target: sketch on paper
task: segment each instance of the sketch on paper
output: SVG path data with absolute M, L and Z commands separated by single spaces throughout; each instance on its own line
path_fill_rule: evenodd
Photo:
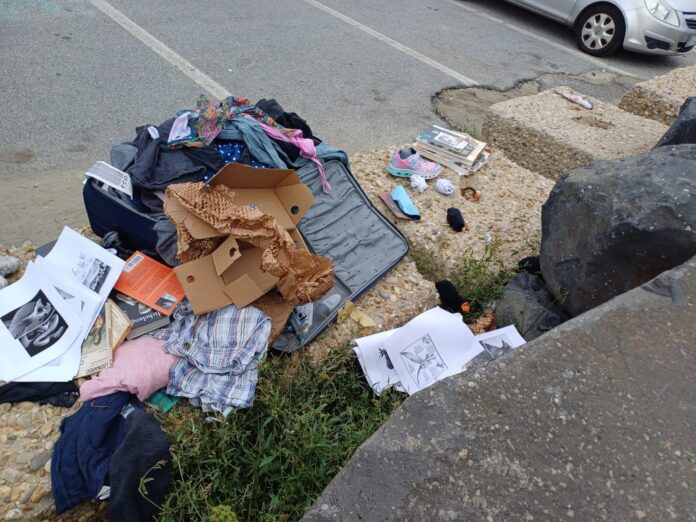
M 422 383 L 432 382 L 440 375 L 447 370 L 447 366 L 433 342 L 430 334 L 426 334 L 408 346 L 400 352 L 401 357 L 411 377 L 418 386 Z
M 94 292 L 99 293 L 106 279 L 110 272 L 111 267 L 97 258 L 90 257 L 84 254 L 80 254 L 76 265 L 72 267 L 72 272 L 76 278 L 80 280 L 84 285 Z
M 490 337 L 484 340 L 480 340 L 479 342 L 484 349 L 493 359 L 497 358 L 514 349 L 516 346 L 509 342 L 505 334 L 493 337 Z

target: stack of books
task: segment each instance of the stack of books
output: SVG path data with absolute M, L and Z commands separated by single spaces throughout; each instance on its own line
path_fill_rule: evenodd
M 461 175 L 468 175 L 478 170 L 489 161 L 490 153 L 486 143 L 475 139 L 467 134 L 454 131 L 432 124 L 417 137 L 414 147 L 422 156 L 438 163 L 453 170 Z
M 178 303 L 184 298 L 185 293 L 172 269 L 156 261 L 140 251 L 136 251 L 127 261 L 119 278 L 114 287 L 113 299 L 120 309 L 127 315 L 133 327 L 125 339 L 130 340 L 168 325 L 171 321 L 170 316 Z

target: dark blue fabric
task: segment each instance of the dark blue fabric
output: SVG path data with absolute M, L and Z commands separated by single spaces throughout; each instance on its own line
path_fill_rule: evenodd
M 274 168 L 273 166 L 256 160 L 250 153 L 246 145 L 243 141 L 225 141 L 217 141 L 212 144 L 225 163 L 229 163 L 233 162 L 246 164 L 255 168 Z M 212 170 L 208 170 L 202 181 L 207 182 L 217 172 Z
M 126 392 L 117 392 L 85 402 L 79 410 L 62 421 L 60 429 L 61 434 L 54 448 L 51 465 L 52 490 L 56 507 L 56 513 L 60 514 L 86 500 L 95 498 L 106 482 L 112 455 L 125 438 L 126 428 L 126 419 L 120 413 L 128 403 L 141 410 L 143 406 L 136 397 Z

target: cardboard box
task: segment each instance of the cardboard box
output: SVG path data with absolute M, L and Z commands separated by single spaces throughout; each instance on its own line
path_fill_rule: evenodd
M 279 280 L 274 276 L 261 270 L 260 263 L 263 249 L 245 246 L 232 237 L 228 237 L 212 254 L 178 266 L 174 270 L 196 314 L 203 314 L 233 303 L 240 308 L 250 304 L 273 288 Z M 313 203 L 313 196 L 308 187 L 302 184 L 295 170 L 271 169 L 258 170 L 241 164 L 231 163 L 223 167 L 210 181 L 209 185 L 225 185 L 235 192 L 234 204 L 238 206 L 253 206 L 262 212 L 273 216 L 281 227 L 286 229 L 298 247 L 307 250 L 296 226 Z M 182 223 L 195 239 L 215 238 L 224 236 L 209 224 L 186 210 L 172 198 L 167 198 L 167 212 L 175 222 Z

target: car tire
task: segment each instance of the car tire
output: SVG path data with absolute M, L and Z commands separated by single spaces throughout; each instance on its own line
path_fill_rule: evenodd
M 613 53 L 622 47 L 625 31 L 625 23 L 622 13 L 612 5 L 606 4 L 598 4 L 588 8 L 579 16 L 576 25 L 576 41 L 578 46 L 583 52 L 595 56 L 605 56 Z

